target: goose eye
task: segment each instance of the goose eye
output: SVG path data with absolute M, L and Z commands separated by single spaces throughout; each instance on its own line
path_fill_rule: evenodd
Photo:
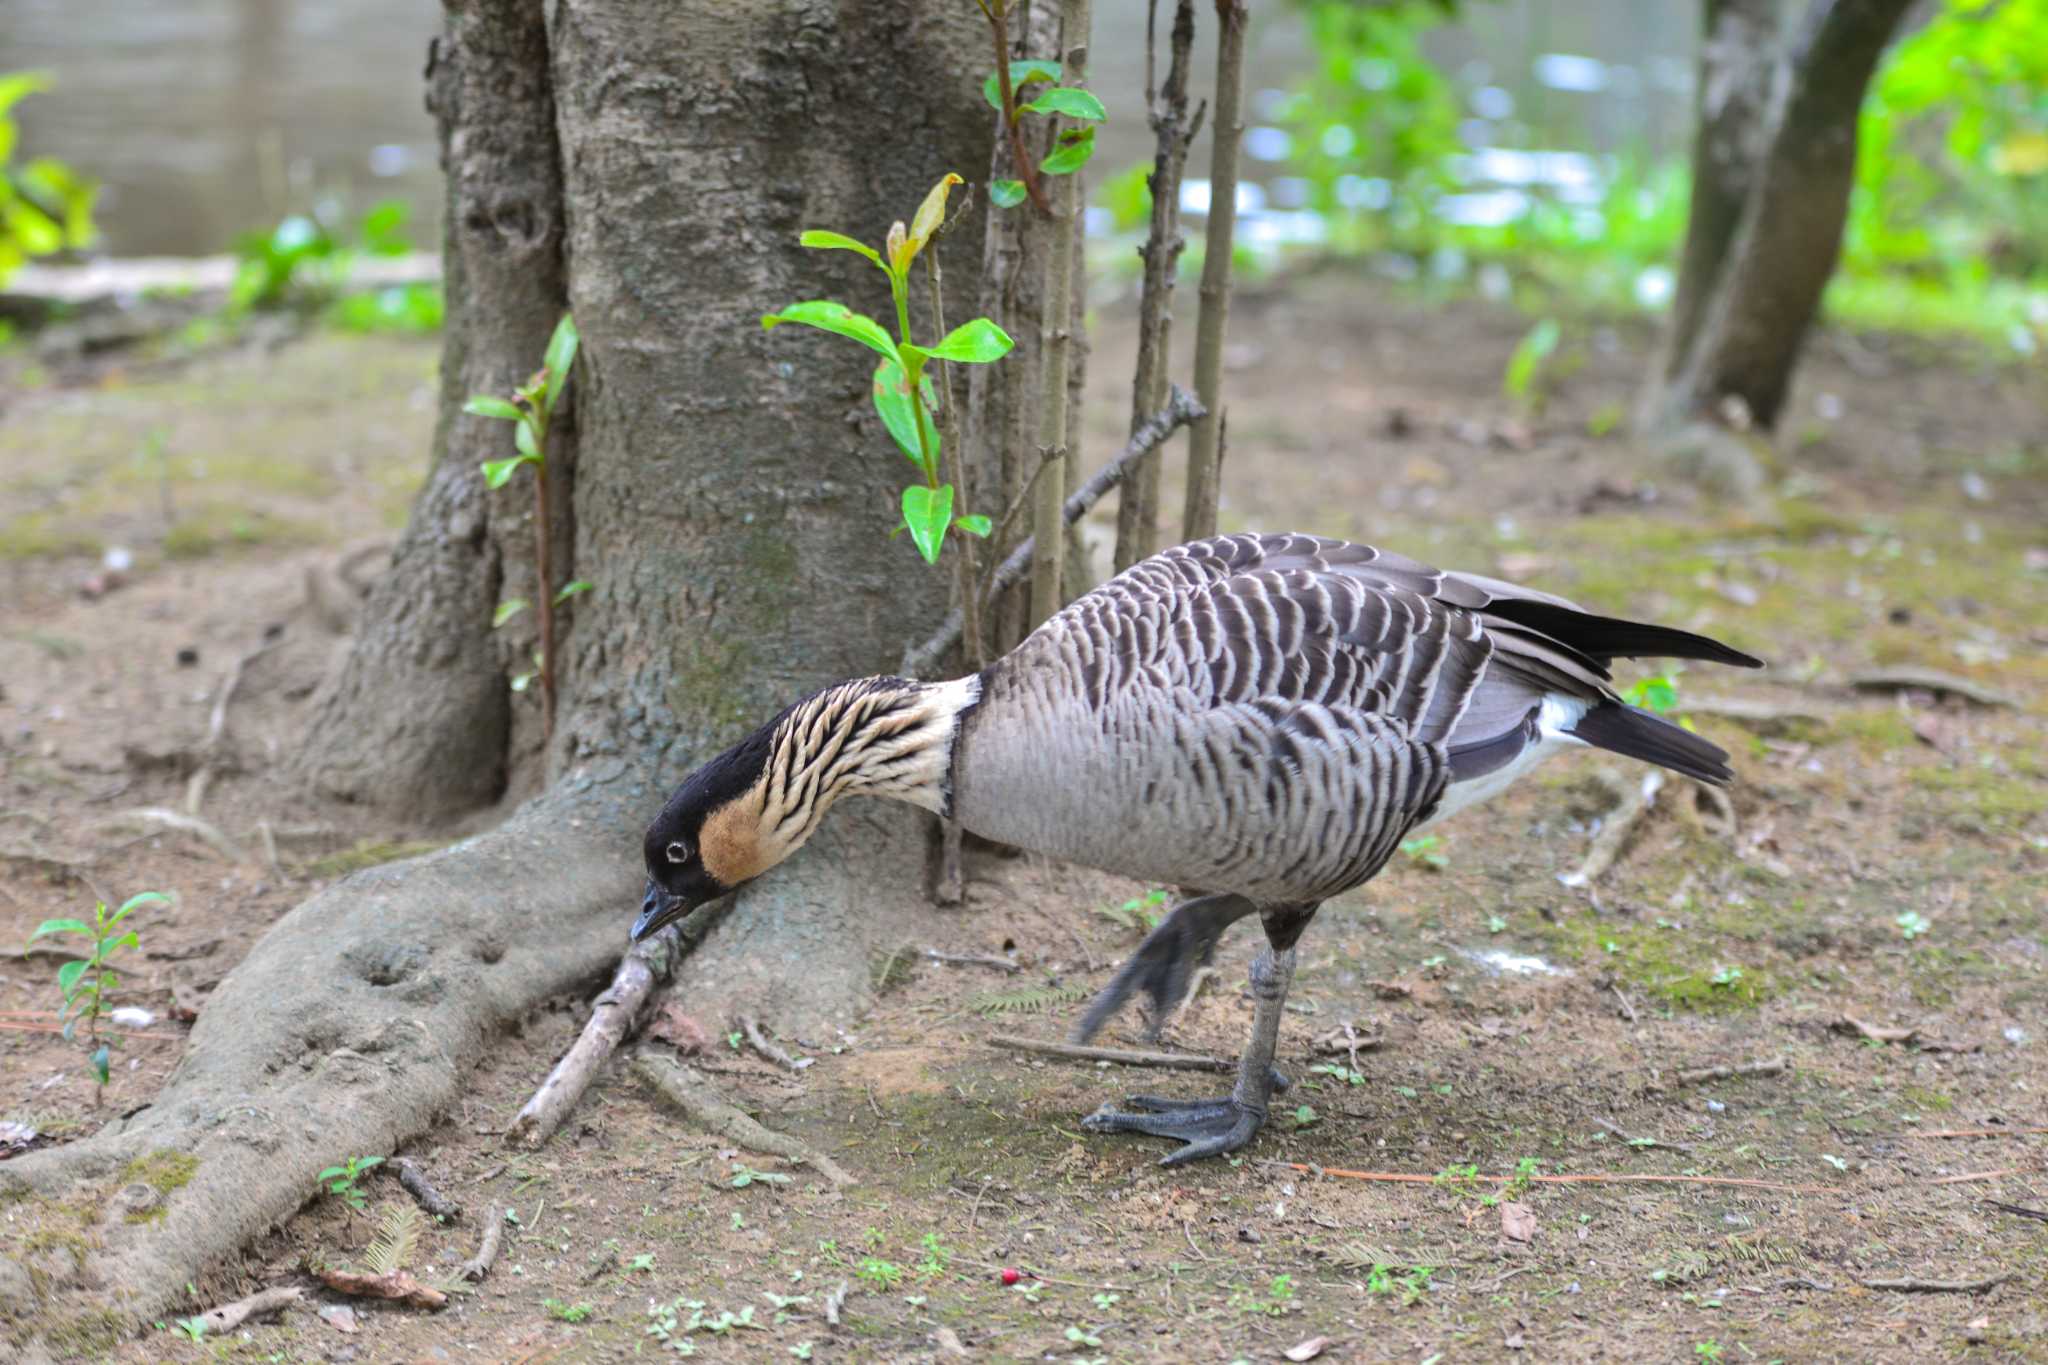
M 672 864 L 681 864 L 687 862 L 691 855 L 689 848 L 685 843 L 678 841 L 667 844 L 666 852 L 667 859 Z

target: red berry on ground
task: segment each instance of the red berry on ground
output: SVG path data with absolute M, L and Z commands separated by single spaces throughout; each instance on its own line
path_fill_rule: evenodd
M 1001 1269 L 1000 1276 L 1001 1283 L 1006 1287 L 1016 1285 L 1022 1278 L 1022 1274 L 1018 1269 L 1011 1267 Z

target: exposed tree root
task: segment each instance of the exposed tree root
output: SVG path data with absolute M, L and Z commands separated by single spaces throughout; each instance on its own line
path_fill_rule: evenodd
M 396 1175 L 402 1187 L 429 1216 L 450 1221 L 458 1220 L 461 1215 L 460 1205 L 446 1197 L 433 1185 L 419 1165 L 409 1157 L 393 1156 L 384 1168 Z
M 304 902 L 270 930 L 206 1001 L 181 1062 L 151 1106 L 81 1142 L 25 1155 L 0 1166 L 0 1197 L 12 1214 L 0 1232 L 0 1336 L 26 1360 L 56 1358 L 48 1345 L 92 1322 L 102 1332 L 152 1319 L 213 1263 L 292 1215 L 314 1189 L 314 1173 L 349 1153 L 390 1151 L 427 1128 L 460 1094 L 474 1059 L 493 1037 L 550 996 L 587 990 L 616 960 L 641 884 L 632 851 L 654 793 L 628 779 L 571 778 L 517 812 L 500 828 L 424 857 L 364 870 Z M 148 1218 L 129 1218 L 121 1195 L 141 1185 L 154 1196 Z
M 1560 874 L 1558 880 L 1567 887 L 1580 888 L 1592 885 L 1610 868 L 1619 855 L 1636 823 L 1650 810 L 1665 781 L 1665 774 L 1658 769 L 1643 774 L 1638 788 L 1627 789 L 1620 805 L 1607 815 L 1601 829 L 1592 842 L 1580 867 L 1571 873 Z
M 836 1185 L 856 1184 L 856 1178 L 828 1157 L 796 1139 L 768 1129 L 724 1100 L 700 1074 L 656 1053 L 640 1051 L 632 1057 L 632 1069 L 660 1095 L 681 1110 L 688 1119 L 716 1135 L 741 1146 L 811 1165 Z
M 476 1254 L 458 1268 L 457 1274 L 460 1279 L 474 1282 L 482 1280 L 491 1270 L 500 1251 L 505 1210 L 494 1205 L 489 1210 L 484 1226 L 482 1239 Z
M 785 1050 L 768 1038 L 763 1031 L 759 1022 L 750 1015 L 742 1014 L 737 1018 L 747 1042 L 760 1056 L 776 1065 L 793 1072 L 802 1070 L 803 1066 Z
M 1236 1061 L 1195 1054 L 1124 1050 L 1007 1035 L 994 1035 L 987 1040 L 992 1047 L 1090 1062 L 1107 1062 L 1138 1067 L 1226 1072 L 1236 1069 Z

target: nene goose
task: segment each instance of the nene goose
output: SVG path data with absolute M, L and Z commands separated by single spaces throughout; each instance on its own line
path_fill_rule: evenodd
M 636 940 L 777 865 L 803 845 L 838 798 L 888 796 L 949 816 L 977 835 L 1146 881 L 1203 889 L 1164 919 L 1090 1008 L 1078 1032 L 1084 1039 L 1137 990 L 1150 996 L 1155 1030 L 1230 923 L 1256 912 L 1268 939 L 1250 971 L 1256 1016 L 1231 1095 L 1197 1102 L 1141 1097 L 1083 1120 L 1092 1131 L 1132 1131 L 1180 1140 L 1167 1165 L 1241 1148 L 1262 1125 L 1280 1076 L 1271 1067 L 1298 940 L 1322 901 L 1368 881 L 1411 832 L 1497 793 L 1550 752 L 1580 743 L 1651 762 L 1711 784 L 1730 780 L 1726 753 L 1698 736 L 1623 702 L 1610 687 L 1610 659 L 1657 655 L 1755 667 L 1760 661 L 1695 633 L 1590 614 L 1561 598 L 1472 574 L 1446 572 L 1364 545 L 1300 535 L 1230 535 L 1167 549 L 1081 597 L 980 674 L 933 685 L 889 677 L 845 681 L 802 700 L 684 781 L 648 829 L 644 850 L 650 883 L 632 935 Z

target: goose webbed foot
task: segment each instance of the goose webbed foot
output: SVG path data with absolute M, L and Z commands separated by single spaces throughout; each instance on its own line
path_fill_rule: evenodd
M 1257 909 L 1250 901 L 1235 895 L 1202 896 L 1179 904 L 1154 928 L 1111 982 L 1094 999 L 1074 1032 L 1074 1042 L 1085 1043 L 1135 994 L 1141 992 L 1150 999 L 1145 1037 L 1156 1042 L 1162 1027 L 1187 994 L 1196 972 L 1210 962 L 1220 937 L 1229 925 Z
M 1172 1166 L 1237 1150 L 1249 1143 L 1267 1118 L 1266 1108 L 1249 1106 L 1230 1096 L 1209 1099 L 1177 1100 L 1151 1096 L 1132 1096 L 1122 1110 L 1107 1103 L 1081 1121 L 1084 1129 L 1093 1133 L 1130 1132 L 1176 1139 L 1185 1144 L 1161 1159 L 1160 1166 Z

